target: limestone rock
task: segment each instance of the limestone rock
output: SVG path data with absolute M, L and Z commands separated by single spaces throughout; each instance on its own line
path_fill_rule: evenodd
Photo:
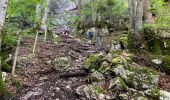
M 164 91 L 165 90 L 160 90 L 160 96 L 161 94 L 160 99 L 161 100 L 170 100 L 170 92 Z
M 84 63 L 85 68 L 92 70 L 93 69 L 97 69 L 95 70 L 99 69 L 102 63 L 103 54 L 99 54 L 95 55 L 92 55 L 85 60 Z
M 3 81 L 5 81 L 7 76 L 7 73 L 6 72 L 2 72 L 2 77 Z
M 120 77 L 117 77 L 111 80 L 110 81 L 109 89 L 114 92 L 115 91 L 123 91 L 128 89 L 128 88 L 126 84 Z
M 57 70 L 63 70 L 69 67 L 70 65 L 70 59 L 67 57 L 56 57 L 53 61 L 54 68 Z
M 153 59 L 151 62 L 155 64 L 160 65 L 162 62 L 162 60 L 160 59 Z

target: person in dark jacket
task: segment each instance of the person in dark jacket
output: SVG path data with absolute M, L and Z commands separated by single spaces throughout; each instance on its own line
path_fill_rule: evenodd
M 88 44 L 91 45 L 93 36 L 93 32 L 90 30 L 87 32 Z

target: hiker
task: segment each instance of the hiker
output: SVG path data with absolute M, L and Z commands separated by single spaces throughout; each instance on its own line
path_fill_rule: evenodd
M 88 44 L 91 45 L 93 36 L 93 34 L 92 30 L 89 30 L 87 33 L 88 40 Z
M 96 38 L 97 42 L 96 40 L 97 44 L 97 48 L 100 49 L 102 48 L 102 33 L 101 29 L 98 29 L 97 35 Z
M 69 27 L 68 26 L 64 26 L 64 34 L 67 35 L 69 34 Z

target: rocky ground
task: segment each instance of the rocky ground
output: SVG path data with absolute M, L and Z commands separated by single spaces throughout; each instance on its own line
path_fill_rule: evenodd
M 132 74 L 125 73 L 130 70 L 131 67 L 125 67 L 124 61 L 128 61 L 129 54 L 124 53 L 121 57 L 113 55 L 106 54 L 102 51 L 98 51 L 94 46 L 90 47 L 85 44 L 84 42 L 79 39 L 74 38 L 67 36 L 61 36 L 61 40 L 58 44 L 54 44 L 53 41 L 43 42 L 43 40 L 39 39 L 36 48 L 35 55 L 32 54 L 32 50 L 34 39 L 30 38 L 26 38 L 22 41 L 21 46 L 19 51 L 17 67 L 15 78 L 11 79 L 11 77 L 8 77 L 9 80 L 14 80 L 11 82 L 9 82 L 8 87 L 13 94 L 13 100 L 102 100 L 111 99 L 109 100 L 118 99 L 128 99 L 138 97 L 139 100 L 148 96 L 152 96 L 154 97 L 151 90 L 150 87 L 156 88 L 153 93 L 157 93 L 157 86 L 162 88 L 160 89 L 169 90 L 170 88 L 170 76 L 163 74 L 160 75 L 160 79 L 157 78 L 157 74 L 152 71 L 148 74 L 144 74 L 144 79 L 150 79 L 150 81 L 146 80 L 146 82 L 138 80 L 143 83 L 143 90 L 136 88 L 139 86 L 138 81 L 131 81 L 137 77 L 132 78 L 128 76 L 136 75 L 135 70 L 131 70 Z M 135 63 L 131 63 L 136 67 L 141 66 Z M 112 71 L 106 68 L 111 66 Z M 148 71 L 142 69 L 141 71 L 148 72 Z M 98 64 L 98 60 L 103 61 Z M 97 68 L 92 68 L 95 66 L 100 66 Z M 135 84 L 131 86 L 127 83 Z M 155 97 L 159 96 L 159 94 L 155 94 Z M 131 94 L 135 94 L 136 95 L 127 96 Z M 95 54 L 94 56 L 90 56 L 91 54 Z M 149 85 L 147 83 L 152 81 Z M 155 80 L 157 82 L 152 82 Z M 108 59 L 111 57 L 111 60 Z M 138 77 L 138 73 L 136 76 Z

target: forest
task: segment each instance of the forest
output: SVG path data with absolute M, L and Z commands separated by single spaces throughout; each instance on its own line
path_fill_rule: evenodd
M 170 0 L 0 0 L 0 100 L 170 100 Z

